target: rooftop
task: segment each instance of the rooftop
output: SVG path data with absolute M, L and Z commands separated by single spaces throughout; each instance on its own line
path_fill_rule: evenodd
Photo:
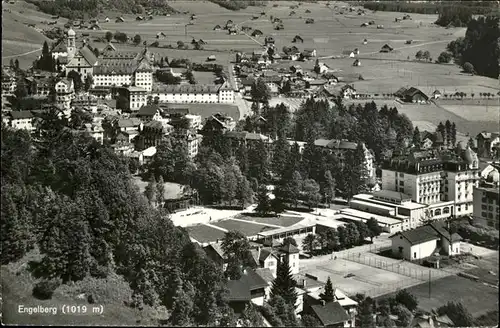
M 321 304 L 317 305 L 312 305 L 311 309 L 316 315 L 323 326 L 327 326 L 342 323 L 350 319 L 350 317 L 347 313 L 345 309 L 337 302 L 329 302 L 324 305 Z
M 344 209 L 341 209 L 340 212 L 345 215 L 347 215 L 346 219 L 347 218 L 350 219 L 350 217 L 348 216 L 365 220 L 369 220 L 370 218 L 374 218 L 379 222 L 388 225 L 398 224 L 401 223 L 401 220 L 384 216 L 374 214 L 354 209 L 348 208 Z
M 246 269 L 239 280 L 229 280 L 227 283 L 227 287 L 229 291 L 229 301 L 251 301 L 251 291 L 262 288 L 268 287 L 268 283 L 258 274 L 254 270 Z

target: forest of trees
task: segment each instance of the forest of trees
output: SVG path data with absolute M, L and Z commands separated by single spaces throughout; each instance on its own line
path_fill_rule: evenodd
M 369 1 L 363 3 L 364 8 L 376 11 L 384 11 L 403 12 L 421 14 L 438 14 L 447 16 L 451 13 L 453 13 L 453 18 L 447 23 L 440 26 L 447 26 L 458 15 L 464 15 L 457 13 L 467 12 L 469 17 L 476 14 L 487 14 L 495 11 L 495 3 L 486 1 L 467 1 L 445 0 L 438 2 L 407 2 L 375 1 Z M 461 24 L 465 24 L 468 22 L 462 21 Z M 440 22 L 445 22 L 445 19 Z
M 37 248 L 42 256 L 30 265 L 31 274 L 38 279 L 34 292 L 41 297 L 49 297 L 59 285 L 88 278 L 98 280 L 115 273 L 121 275 L 129 284 L 133 292 L 128 306 L 140 309 L 143 305 L 156 306 L 163 305 L 172 311 L 171 325 L 184 324 L 234 326 L 234 316 L 226 301 L 224 275 L 196 244 L 191 243 L 185 230 L 174 226 L 166 214 L 150 206 L 132 183 L 126 159 L 116 156 L 111 149 L 103 147 L 89 137 L 71 134 L 66 120 L 58 118 L 56 109 L 41 115 L 34 140 L 25 130 L 13 130 L 2 125 L 1 180 L 2 195 L 1 228 L 1 260 L 3 264 L 19 260 L 31 249 Z
M 267 0 L 209 0 L 212 2 L 219 5 L 220 6 L 230 10 L 238 10 L 247 8 L 249 6 L 265 6 L 267 2 Z
M 37 5 L 40 11 L 51 15 L 55 15 L 71 19 L 86 19 L 96 17 L 105 10 L 115 10 L 119 12 L 128 13 L 140 14 L 144 13 L 145 8 L 153 8 L 160 9 L 165 12 L 176 12 L 176 10 L 169 6 L 166 0 L 87 0 L 83 1 L 77 0 L 55 0 L 51 1 L 43 0 L 28 0 L 26 1 Z
M 470 20 L 467 26 L 466 36 L 451 42 L 447 45 L 447 49 L 453 56 L 456 63 L 461 66 L 468 72 L 472 69 L 472 73 L 495 78 L 499 77 L 500 44 L 498 40 L 500 37 L 500 28 L 499 24 L 500 18 L 497 16 L 488 16 Z

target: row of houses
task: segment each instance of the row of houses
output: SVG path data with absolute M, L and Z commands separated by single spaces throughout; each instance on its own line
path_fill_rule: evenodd
M 245 305 L 249 302 L 262 306 L 269 301 L 271 288 L 273 281 L 276 277 L 277 266 L 280 261 L 287 261 L 291 269 L 291 273 L 297 282 L 295 289 L 298 295 L 295 307 L 295 313 L 299 316 L 307 314 L 316 317 L 322 326 L 333 327 L 354 327 L 357 313 L 357 303 L 337 288 L 334 292 L 334 299 L 331 303 L 323 301 L 320 296 L 324 291 L 325 282 L 319 281 L 317 277 L 307 274 L 299 273 L 300 258 L 298 248 L 291 244 L 251 242 L 251 254 L 257 269 L 245 269 L 240 279 L 228 281 L 227 285 L 229 292 L 228 298 L 230 306 L 234 309 L 237 314 L 241 314 L 245 308 Z M 227 258 L 220 243 L 207 245 L 204 249 L 208 256 L 224 270 L 227 268 Z

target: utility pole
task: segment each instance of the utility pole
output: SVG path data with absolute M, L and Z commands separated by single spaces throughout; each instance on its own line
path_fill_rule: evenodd
M 429 300 L 431 297 L 431 271 L 429 268 Z

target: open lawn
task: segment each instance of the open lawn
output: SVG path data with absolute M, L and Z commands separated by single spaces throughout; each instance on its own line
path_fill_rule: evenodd
M 234 230 L 239 231 L 248 237 L 257 235 L 259 232 L 272 230 L 278 227 L 273 227 L 262 224 L 257 224 L 229 219 L 213 223 L 213 225 L 220 227 L 229 231 Z
M 179 184 L 170 182 L 166 182 L 164 183 L 165 189 L 164 195 L 165 199 L 176 199 L 182 197 L 183 193 L 183 186 Z M 148 181 L 144 181 L 139 177 L 133 177 L 133 182 L 138 186 L 141 193 L 143 193 L 145 189 L 149 182 Z
M 429 312 L 445 304 L 450 301 L 461 302 L 475 318 L 492 310 L 498 310 L 498 289 L 487 286 L 481 283 L 457 276 L 450 276 L 438 280 L 432 281 L 430 285 L 431 294 L 429 298 L 429 284 L 425 283 L 408 288 L 408 291 L 413 294 L 418 298 L 419 308 Z M 384 298 L 390 296 L 385 294 Z

